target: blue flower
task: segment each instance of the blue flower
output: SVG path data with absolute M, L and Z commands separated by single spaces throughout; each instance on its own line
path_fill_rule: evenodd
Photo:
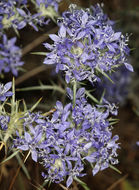
M 23 1 L 15 0 L 12 1 L 10 0 L 8 2 L 4 0 L 3 2 L 0 2 L 0 29 L 3 33 L 4 29 L 6 29 L 12 27 L 16 30 L 18 30 L 22 29 L 28 24 L 33 27 L 37 32 L 38 30 L 37 25 L 46 25 L 49 23 L 49 19 L 45 20 L 46 17 L 42 16 L 40 12 L 36 9 L 36 13 L 34 14 L 27 9 L 27 0 L 21 0 Z M 40 9 L 40 5 L 38 5 L 34 4 L 36 5 L 35 9 L 38 6 Z M 58 4 L 56 4 L 57 6 L 58 8 Z
M 62 0 L 46 0 L 48 1 L 44 0 L 36 0 L 36 3 L 39 7 L 41 4 L 45 5 L 45 9 L 46 8 L 50 6 L 53 7 L 56 12 L 58 12 L 58 8 L 59 4 L 61 1 Z
M 17 137 L 14 141 L 14 146 L 21 150 L 27 151 L 28 149 L 31 152 L 32 158 L 36 163 L 38 159 L 38 152 L 39 146 L 41 143 L 42 135 L 42 131 L 40 127 L 36 124 L 35 128 L 33 125 L 33 124 L 35 121 L 36 118 L 37 121 L 38 115 L 39 114 L 32 114 L 29 113 L 28 115 L 23 118 L 20 119 L 24 120 L 24 122 L 23 124 L 25 128 L 24 133 L 24 135 L 20 136 L 18 132 L 17 133 L 18 136 Z M 36 115 L 35 119 L 34 118 L 35 115 Z M 31 118 L 32 115 L 32 120 Z
M 16 10 L 18 11 L 19 15 L 21 15 L 22 19 L 23 18 L 21 22 L 18 23 L 17 27 L 19 30 L 23 28 L 28 24 L 32 26 L 37 32 L 38 30 L 38 29 L 36 25 L 34 25 L 38 22 L 39 22 L 38 16 L 39 18 L 40 14 L 41 13 L 37 13 L 33 15 L 32 15 L 28 9 L 26 9 L 27 13 L 22 9 L 17 8 Z
M 24 64 L 25 63 L 20 60 L 21 58 L 21 49 L 17 46 L 15 45 L 16 39 L 16 37 L 12 38 L 9 40 L 8 40 L 6 35 L 4 33 L 3 38 L 3 40 L 1 44 L 0 45 L 0 73 L 4 72 L 6 73 L 11 71 L 13 74 L 13 75 L 17 76 L 18 74 L 18 68 Z
M 7 97 L 9 97 L 13 95 L 14 94 L 10 91 L 9 91 L 12 86 L 12 82 L 7 82 L 9 83 L 4 84 L 6 85 L 0 84 L 0 101 L 5 101 Z

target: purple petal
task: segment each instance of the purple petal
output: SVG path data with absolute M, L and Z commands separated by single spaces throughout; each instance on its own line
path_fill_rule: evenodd
M 18 13 L 19 13 L 21 16 L 26 17 L 26 13 L 21 9 L 17 8 Z
M 97 160 L 96 159 L 93 155 L 91 156 L 86 156 L 85 158 L 88 162 L 93 163 Z
M 99 164 L 96 164 L 92 171 L 93 175 L 93 176 L 97 174 L 95 173 L 99 173 L 97 172 L 101 169 L 100 168 Z
M 63 25 L 60 27 L 59 34 L 62 38 L 64 38 L 66 37 L 66 29 Z
M 66 89 L 67 93 L 72 101 L 73 98 L 73 91 L 69 88 L 67 87 Z
M 63 106 L 61 102 L 59 100 L 58 102 L 57 100 L 56 105 L 58 109 L 58 110 L 62 111 L 63 110 Z
M 69 176 L 66 182 L 66 184 L 67 188 L 72 184 L 73 180 L 72 176 Z
M 5 87 L 7 91 L 12 87 L 12 82 L 9 82 L 5 84 Z
M 0 96 L 0 101 L 5 101 L 6 99 L 6 97 L 4 96 Z
M 59 36 L 58 36 L 54 34 L 50 34 L 49 36 L 53 41 L 57 42 L 61 41 L 60 40 Z
M 21 145 L 17 147 L 17 148 L 25 151 L 29 149 L 28 145 Z
M 49 65 L 54 64 L 54 60 L 52 59 L 46 59 L 48 58 L 44 59 L 44 62 L 42 63 L 47 64 Z
M 53 48 L 53 46 L 52 45 L 48 43 L 44 43 L 44 46 L 48 49 L 52 50 Z
M 133 65 L 127 64 L 129 63 L 124 63 L 125 67 L 130 71 L 133 72 L 134 70 L 132 66 Z
M 108 49 L 113 52 L 115 52 L 115 51 L 114 47 L 110 44 L 107 44 Z
M 80 88 L 77 92 L 76 97 L 79 98 L 85 93 L 85 88 Z
M 36 163 L 37 161 L 37 155 L 36 151 L 32 151 L 32 158 Z
M 9 91 L 5 93 L 5 96 L 8 97 L 12 96 L 14 94 L 10 91 Z
M 92 144 L 92 142 L 87 143 L 84 147 L 84 149 L 88 149 L 91 148 Z
M 78 40 L 84 37 L 86 33 L 85 31 L 80 31 L 82 32 L 79 32 L 76 38 Z
M 121 35 L 121 32 L 116 32 L 113 36 L 111 40 L 111 41 L 115 41 L 119 39 Z
M 25 140 L 28 142 L 32 141 L 32 139 L 29 133 L 25 132 Z
M 88 15 L 87 12 L 85 12 L 82 17 L 82 24 L 85 25 L 86 24 L 88 19 Z

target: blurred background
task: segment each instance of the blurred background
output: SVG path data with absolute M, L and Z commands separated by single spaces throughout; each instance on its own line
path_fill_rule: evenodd
M 93 177 L 91 172 L 91 168 L 87 168 L 89 174 L 81 180 L 86 182 L 88 186 L 91 190 L 139 190 L 139 146 L 135 145 L 138 140 L 139 142 L 139 1 L 137 0 L 71 0 L 63 0 L 60 4 L 60 13 L 68 9 L 69 3 L 74 3 L 82 7 L 88 7 L 97 3 L 104 3 L 104 12 L 108 15 L 110 19 L 116 22 L 115 29 L 121 31 L 125 34 L 127 33 L 130 35 L 129 46 L 131 50 L 129 61 L 134 66 L 134 73 L 130 75 L 130 81 L 127 87 L 127 93 L 124 99 L 124 103 L 119 104 L 119 113 L 118 117 L 119 121 L 114 127 L 114 134 L 118 134 L 120 138 L 119 140 L 121 148 L 119 151 L 119 163 L 116 167 L 123 173 L 120 174 L 109 168 Z M 55 23 L 52 20 L 49 25 L 37 32 L 28 27 L 20 31 L 20 38 L 18 38 L 18 43 L 23 51 L 23 60 L 25 63 L 23 68 L 26 72 L 20 72 L 18 78 L 16 78 L 16 89 L 25 87 L 38 86 L 42 83 L 46 85 L 52 85 L 52 82 L 62 87 L 63 85 L 63 81 L 60 75 L 56 75 L 52 66 L 49 67 L 42 64 L 45 56 L 33 55 L 32 52 L 45 52 L 46 50 L 43 46 L 43 42 L 49 42 L 48 36 L 44 35 L 47 31 L 48 34 L 57 32 L 57 28 Z M 16 91 L 16 99 L 25 99 L 26 102 L 29 108 L 42 96 L 42 100 L 38 107 L 38 110 L 47 111 L 54 107 L 56 101 L 58 100 L 65 101 L 65 96 L 56 91 L 35 90 L 37 91 Z M 28 190 L 37 189 L 38 184 L 42 184 L 43 182 L 40 172 L 41 170 L 40 166 L 29 159 L 26 164 L 26 166 L 31 177 L 29 181 L 21 169 L 17 178 L 13 189 L 18 190 Z M 0 186 L 0 190 L 7 190 L 18 168 L 18 163 L 16 159 L 12 159 L 1 166 Z M 45 187 L 44 189 L 57 190 L 63 190 L 61 186 L 53 184 L 49 188 Z M 81 186 L 74 182 L 70 190 L 82 190 Z M 12 79 L 12 75 L 6 73 L 6 75 L 2 82 L 7 81 Z M 13 35 L 12 31 L 9 31 L 9 36 Z M 4 156 L 4 154 L 0 154 L 1 160 Z M 121 87 L 121 92 L 124 90 Z M 122 78 L 123 73 L 121 73 Z

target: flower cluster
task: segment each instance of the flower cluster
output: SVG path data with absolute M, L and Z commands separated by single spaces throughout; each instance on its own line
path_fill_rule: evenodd
M 15 45 L 16 39 L 16 37 L 12 38 L 9 40 L 8 40 L 6 35 L 4 34 L 3 36 L 2 43 L 0 43 L 0 75 L 3 71 L 4 72 L 6 73 L 11 71 L 13 74 L 13 75 L 17 76 L 18 74 L 18 68 L 24 64 L 25 63 L 20 60 L 21 58 L 21 49 L 17 46 Z
M 52 34 L 50 36 L 54 43 L 52 44 L 44 43 L 45 47 L 49 50 L 44 61 L 45 64 L 56 64 L 56 72 L 60 71 L 64 71 L 67 84 L 67 95 L 70 99 L 70 103 L 63 105 L 60 101 L 56 101 L 56 105 L 52 112 L 45 113 L 39 112 L 36 113 L 32 111 L 36 105 L 29 111 L 24 103 L 24 111 L 19 111 L 19 102 L 12 99 L 11 104 L 6 104 L 11 107 L 11 114 L 5 111 L 6 98 L 12 95 L 14 92 L 9 91 L 11 87 L 12 83 L 10 82 L 5 85 L 0 84 L 0 101 L 4 102 L 0 107 L 0 129 L 2 132 L 1 138 L 5 145 L 11 136 L 13 140 L 12 147 L 16 148 L 23 151 L 29 151 L 33 160 L 43 165 L 45 170 L 42 174 L 45 180 L 57 183 L 65 181 L 68 188 L 72 183 L 73 179 L 86 175 L 85 165 L 89 163 L 92 168 L 92 174 L 94 175 L 102 170 L 118 163 L 117 154 L 117 149 L 119 148 L 118 135 L 112 136 L 112 125 L 115 120 L 111 116 L 117 116 L 117 106 L 113 103 L 108 102 L 107 94 L 102 98 L 98 104 L 88 103 L 85 94 L 89 95 L 85 89 L 81 87 L 85 79 L 94 84 L 97 82 L 104 81 L 103 86 L 107 89 L 109 84 L 104 77 L 109 78 L 108 74 L 112 72 L 122 65 L 120 76 L 126 68 L 130 71 L 134 71 L 132 67 L 127 61 L 127 56 L 130 52 L 127 44 L 128 40 L 128 36 L 123 36 L 121 32 L 115 32 L 113 28 L 114 22 L 109 19 L 103 12 L 99 4 L 89 9 L 80 9 L 72 4 L 69 11 L 64 12 L 62 17 L 58 21 L 59 28 L 58 35 Z M 55 14 L 52 13 L 52 7 L 56 12 L 58 9 L 58 3 L 62 0 L 40 0 L 32 1 L 35 5 L 37 12 L 33 16 L 26 6 L 28 0 L 4 0 L 0 5 L 0 26 L 2 30 L 12 26 L 16 29 L 22 29 L 28 24 L 32 26 L 35 30 L 38 30 L 37 25 L 46 22 L 46 17 L 49 16 L 52 18 Z M 18 73 L 18 67 L 24 64 L 20 61 L 21 55 L 21 49 L 15 45 L 16 37 L 8 40 L 6 35 L 3 33 L 2 42 L 0 45 L 0 73 L 11 71 L 16 77 Z M 118 71 L 111 79 L 119 81 Z M 120 99 L 119 92 L 115 91 L 116 95 Z M 110 96 L 112 96 L 113 89 L 111 87 Z M 121 78 L 123 87 L 125 81 Z
M 120 65 L 125 65 L 128 70 L 133 71 L 133 69 L 131 65 L 127 63 L 127 59 L 126 57 L 129 53 L 129 49 L 127 45 L 128 37 L 124 37 L 120 32 L 115 32 L 113 28 L 113 24 L 103 12 L 100 6 L 94 7 L 85 10 L 79 9 L 74 5 L 72 5 L 69 12 L 64 12 L 62 17 L 58 23 L 60 27 L 58 35 L 52 34 L 48 36 L 55 42 L 51 45 L 45 42 L 45 47 L 51 51 L 45 55 L 46 57 L 43 64 L 56 64 L 56 73 L 60 70 L 64 71 L 66 76 L 65 77 L 67 83 L 69 83 L 72 79 L 76 79 L 77 81 L 81 81 L 86 79 L 92 82 L 99 80 L 99 74 L 107 72 Z
M 23 28 L 27 25 L 29 25 L 33 27 L 36 31 L 38 31 L 37 24 L 41 25 L 48 24 L 49 20 L 45 21 L 46 17 L 52 17 L 56 16 L 56 12 L 58 11 L 58 4 L 61 0 L 57 1 L 59 0 L 50 1 L 52 0 L 47 1 L 45 0 L 38 0 L 34 1 L 34 5 L 36 10 L 36 12 L 34 15 L 27 7 L 28 0 L 19 1 L 21 0 L 2 0 L 4 1 L 0 2 L 0 28 L 1 30 L 6 29 L 10 27 L 12 27 L 17 30 L 18 29 L 19 30 Z M 51 6 L 51 10 L 50 8 Z
M 106 168 L 111 164 L 117 164 L 118 160 L 116 159 L 117 155 L 116 151 L 119 146 L 116 142 L 118 139 L 117 135 L 112 138 L 111 126 L 108 118 L 110 113 L 112 113 L 112 109 L 107 105 L 101 106 L 92 106 L 88 104 L 85 98 L 85 88 L 80 88 L 77 92 L 75 106 L 70 103 L 65 106 L 63 106 L 61 102 L 57 101 L 55 109 L 56 110 L 51 117 L 46 117 L 39 113 L 34 114 L 28 113 L 28 115 L 24 117 L 24 132 L 21 137 L 18 133 L 18 138 L 14 140 L 14 144 L 18 149 L 25 150 L 29 150 L 32 155 L 32 159 L 35 161 L 39 161 L 45 167 L 46 171 L 42 173 L 44 178 L 53 182 L 58 183 L 66 179 L 67 188 L 69 187 L 75 177 L 81 177 L 85 175 L 84 166 L 87 161 L 92 165 L 92 172 L 94 176 L 97 172 Z M 68 88 L 68 96 L 73 100 L 73 94 L 72 90 Z
M 12 72 L 16 77 L 18 73 L 17 70 L 18 67 L 23 65 L 23 62 L 20 61 L 21 53 L 20 49 L 16 46 L 15 45 L 16 38 L 11 38 L 13 39 L 8 40 L 5 33 L 6 29 L 12 28 L 17 32 L 25 27 L 25 26 L 30 25 L 34 30 L 38 31 L 38 26 L 46 25 L 49 23 L 50 19 L 47 18 L 52 18 L 52 19 L 58 15 L 58 6 L 61 0 L 38 0 L 30 2 L 26 0 L 2 0 L 4 1 L 0 1 L 0 37 L 4 39 L 3 40 L 2 44 L 0 44 L 0 74 L 3 70 L 3 72 L 7 72 L 12 71 Z M 32 14 L 32 7 L 30 11 L 30 6 L 32 3 L 36 12 Z

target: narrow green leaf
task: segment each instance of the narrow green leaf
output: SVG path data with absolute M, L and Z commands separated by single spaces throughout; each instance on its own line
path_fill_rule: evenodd
M 90 94 L 90 92 L 86 90 L 85 92 L 87 96 L 95 102 L 95 103 L 100 104 L 100 103 L 94 96 Z
M 32 107 L 30 110 L 31 112 L 37 107 L 40 102 L 41 102 L 42 98 L 40 98 Z
M 119 122 L 117 121 L 113 122 L 110 122 L 110 125 L 113 125 Z
M 105 95 L 105 90 L 104 90 L 101 97 L 99 102 L 101 103 L 99 104 L 102 104 L 104 95 Z
M 33 52 L 29 54 L 38 55 L 42 55 L 46 56 L 46 53 L 48 52 Z
M 4 160 L 0 163 L 0 165 L 6 162 L 11 159 L 19 153 L 19 150 L 16 151 Z
M 18 155 L 17 153 L 16 157 L 18 161 L 24 172 L 26 176 L 30 181 L 31 179 L 31 178 L 27 169 L 24 163 L 20 157 L 19 153 Z
M 120 174 L 122 174 L 122 172 L 118 169 L 112 165 L 110 164 L 109 163 L 109 167 L 114 170 Z
M 55 90 L 60 92 L 64 94 L 65 94 L 65 90 L 62 88 L 58 86 L 44 85 L 40 85 L 42 86 L 38 86 L 28 87 L 24 88 L 16 89 L 16 91 L 28 91 L 41 90 Z
M 90 189 L 87 185 L 86 183 L 79 179 L 80 178 L 75 177 L 74 180 L 78 182 L 85 190 L 90 190 Z
M 104 72 L 98 68 L 95 69 L 103 75 L 114 84 L 114 83 L 110 77 Z

